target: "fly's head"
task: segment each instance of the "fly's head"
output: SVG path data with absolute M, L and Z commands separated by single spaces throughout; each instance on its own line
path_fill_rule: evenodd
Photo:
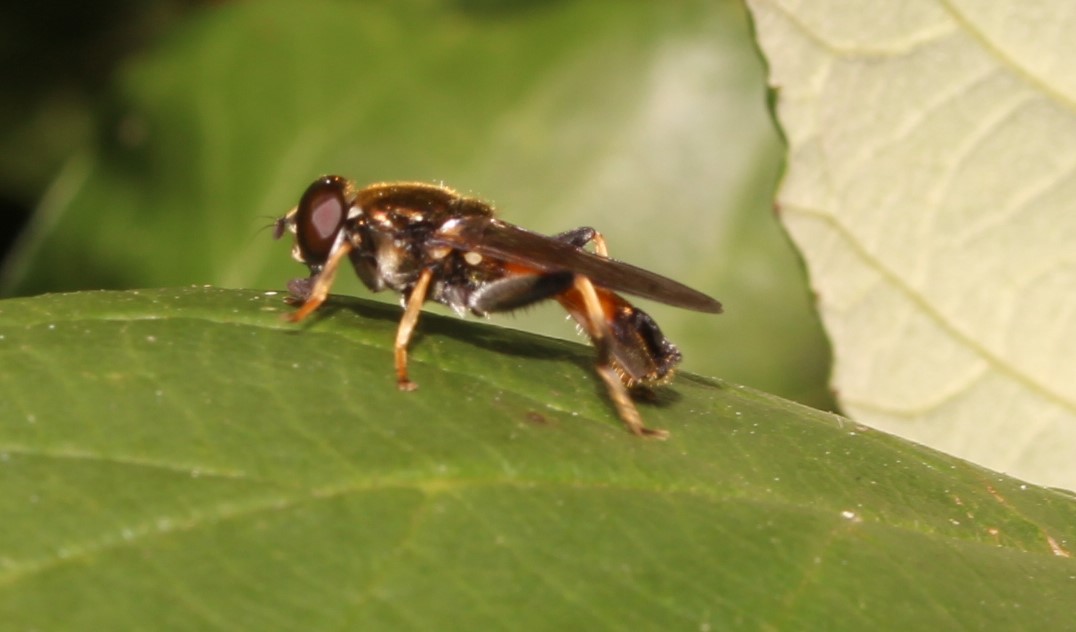
M 352 239 L 347 230 L 347 222 L 355 196 L 352 184 L 344 178 L 330 175 L 319 178 L 306 189 L 297 206 L 275 222 L 274 237 L 278 239 L 286 232 L 295 234 L 295 243 L 292 250 L 293 258 L 308 266 L 312 275 L 319 273 L 333 251 L 341 246 L 344 240 Z
M 309 298 L 314 287 L 315 280 L 335 251 L 345 246 L 345 241 L 350 241 L 352 246 L 357 245 L 358 235 L 348 230 L 348 218 L 360 215 L 361 211 L 354 204 L 356 195 L 351 182 L 339 176 L 322 176 L 307 187 L 297 206 L 275 221 L 273 238 L 280 239 L 286 231 L 296 235 L 291 257 L 309 267 L 310 277 L 293 279 L 287 285 L 293 301 L 303 302 Z

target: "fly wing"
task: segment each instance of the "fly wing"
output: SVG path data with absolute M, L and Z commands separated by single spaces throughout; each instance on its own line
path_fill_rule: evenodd
M 596 285 L 611 290 L 658 301 L 674 306 L 703 312 L 720 313 L 723 309 L 717 300 L 671 279 L 621 261 L 599 256 L 565 242 L 487 217 L 468 217 L 449 222 L 432 236 L 429 243 L 433 246 L 445 246 L 464 251 L 468 251 L 545 272 L 568 271 L 583 275 Z

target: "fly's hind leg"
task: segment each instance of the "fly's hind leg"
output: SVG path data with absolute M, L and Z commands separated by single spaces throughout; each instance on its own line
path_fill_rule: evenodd
M 556 296 L 573 287 L 575 274 L 571 272 L 561 271 L 542 274 L 524 274 L 506 277 L 486 284 L 477 289 L 468 299 L 468 307 L 479 314 L 484 314 L 516 310 Z
M 591 243 L 595 244 L 594 245 L 596 255 L 608 258 L 608 251 L 604 237 L 598 231 L 591 227 L 581 227 L 554 235 L 553 239 L 570 244 L 578 248 L 582 248 Z
M 596 370 L 603 381 L 620 417 L 633 434 L 662 439 L 668 438 L 668 432 L 664 430 L 647 428 L 644 424 L 638 411 L 630 397 L 629 391 L 614 368 L 612 344 L 608 327 L 597 292 L 592 282 L 584 276 L 576 275 L 574 279 L 574 287 L 583 298 L 588 329 L 598 354 Z
M 583 300 L 583 312 L 581 316 L 598 354 L 597 372 L 603 381 L 620 417 L 635 435 L 666 438 L 669 434 L 662 430 L 650 429 L 644 425 L 625 385 L 613 365 L 613 342 L 597 292 L 589 278 L 569 272 L 554 272 L 545 274 L 511 276 L 488 284 L 471 296 L 468 307 L 479 313 L 488 313 L 513 310 L 550 298 L 558 296 L 569 290 L 577 291 Z

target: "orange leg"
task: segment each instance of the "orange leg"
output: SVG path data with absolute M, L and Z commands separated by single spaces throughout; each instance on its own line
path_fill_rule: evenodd
M 296 323 L 301 321 L 311 314 L 325 301 L 334 279 L 336 271 L 341 261 L 352 249 L 350 242 L 344 241 L 339 248 L 332 252 L 314 283 L 309 295 L 302 306 L 296 311 L 285 316 L 286 320 Z
M 404 314 L 399 324 L 394 348 L 395 358 L 395 367 L 398 389 L 405 391 L 411 391 L 417 389 L 417 384 L 409 380 L 407 365 L 407 350 L 410 338 L 420 315 L 422 306 L 425 300 L 433 272 L 429 269 L 424 269 L 420 275 L 407 301 Z
M 584 276 L 576 276 L 574 286 L 583 299 L 588 329 L 598 353 L 597 372 L 604 382 L 619 415 L 630 431 L 639 436 L 648 436 L 663 439 L 668 437 L 668 431 L 646 428 L 638 411 L 631 399 L 628 390 L 611 364 L 608 329 L 604 313 L 596 291 L 591 281 Z

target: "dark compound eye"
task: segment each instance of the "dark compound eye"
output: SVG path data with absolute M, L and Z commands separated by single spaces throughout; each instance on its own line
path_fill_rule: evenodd
M 297 240 L 300 253 L 305 263 L 312 265 L 320 265 L 325 263 L 338 234 L 345 222 L 347 211 L 347 203 L 345 197 L 348 186 L 347 180 L 339 176 L 325 176 L 312 183 L 301 197 L 295 219 Z

